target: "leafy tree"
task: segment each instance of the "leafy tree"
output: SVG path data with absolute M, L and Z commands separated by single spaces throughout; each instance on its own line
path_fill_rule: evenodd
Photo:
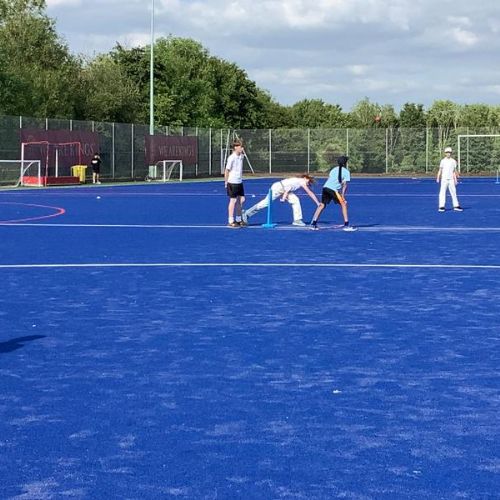
M 400 111 L 399 116 L 399 123 L 402 128 L 426 128 L 426 118 L 424 109 L 422 104 L 405 103 Z
M 412 103 L 405 103 L 401 109 L 399 115 L 398 143 L 394 151 L 394 162 L 393 169 L 401 172 L 408 171 L 415 172 L 422 169 L 426 161 L 426 150 L 425 146 L 426 136 L 426 117 L 423 105 Z
M 315 99 L 311 100 L 305 99 L 296 103 L 290 108 L 291 116 L 291 121 L 290 125 L 293 127 L 318 128 L 341 128 L 346 126 L 347 119 L 340 106 L 328 104 L 320 99 Z
M 135 121 L 141 110 L 142 103 L 140 99 L 140 92 L 137 86 L 122 72 L 122 67 L 109 56 L 104 55 L 96 58 L 85 67 L 82 72 L 82 84 L 85 88 L 85 95 L 83 109 L 87 119 L 99 121 L 121 122 L 128 123 Z
M 468 104 L 459 108 L 459 121 L 461 126 L 466 127 L 483 128 L 488 126 L 489 122 L 489 111 L 490 107 L 484 104 Z
M 37 14 L 41 14 L 46 6 L 46 0 L 0 0 L 0 22 L 4 21 L 10 17 L 15 16 L 18 12 L 23 12 L 30 15 Z
M 232 128 L 255 128 L 258 124 L 263 108 L 263 103 L 255 83 L 250 81 L 245 72 L 233 64 L 212 56 L 209 61 L 209 79 L 211 90 L 210 94 L 212 107 L 212 116 L 216 121 L 211 123 L 221 122 Z
M 460 117 L 460 107 L 451 101 L 447 100 L 438 100 L 433 103 L 427 113 L 427 125 L 433 129 L 432 142 L 432 162 L 437 163 L 445 146 L 455 143 L 456 139 L 452 136 L 452 132 L 455 132 L 458 126 Z
M 360 128 L 367 128 L 372 127 L 377 125 L 375 118 L 380 115 L 381 111 L 381 107 L 379 104 L 371 102 L 367 96 L 354 106 L 350 113 L 350 123 L 351 127 Z
M 157 40 L 154 49 L 155 122 L 159 124 L 210 127 L 254 128 L 264 119 L 264 109 L 272 107 L 269 100 L 247 76 L 245 72 L 233 64 L 209 55 L 208 51 L 194 40 L 170 37 Z M 141 49 L 136 48 L 128 50 L 118 45 L 111 54 L 114 61 L 122 67 L 123 73 L 132 80 L 139 90 L 143 105 L 140 117 L 144 122 L 149 115 L 149 48 Z
M 274 129 L 291 127 L 292 120 L 291 119 L 291 109 L 278 103 L 272 98 L 268 92 L 258 89 L 258 99 L 260 102 L 261 115 L 258 126 L 260 128 L 269 128 Z
M 61 117 L 76 118 L 77 101 L 81 95 L 78 84 L 80 62 L 71 56 L 65 44 L 58 38 L 53 21 L 42 12 L 46 2 L 31 0 L 0 0 L 0 45 L 5 63 L 2 74 L 8 75 L 10 85 L 14 84 L 19 93 L 14 105 L 10 105 L 12 113 L 44 117 Z M 8 96 L 1 95 L 0 108 L 6 109 Z
M 488 118 L 488 124 L 493 127 L 500 127 L 500 106 L 491 106 L 489 107 Z
M 351 165 L 355 165 L 357 170 L 368 172 L 380 172 L 385 170 L 386 152 L 386 137 L 385 128 L 382 121 L 378 122 L 374 119 L 379 116 L 385 120 L 388 127 L 390 123 L 397 123 L 397 118 L 393 109 L 391 106 L 382 106 L 376 103 L 372 103 L 368 98 L 364 98 L 355 105 L 350 113 L 350 119 L 351 125 L 355 130 L 350 131 L 349 154 L 351 158 Z
M 11 72 L 2 46 L 0 46 L 0 114 L 11 115 L 16 114 L 18 103 L 24 93 L 23 83 Z

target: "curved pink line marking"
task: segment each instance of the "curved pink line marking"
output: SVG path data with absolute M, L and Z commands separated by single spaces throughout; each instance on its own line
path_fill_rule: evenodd
M 41 208 L 46 208 L 55 210 L 56 212 L 52 214 L 34 217 L 20 219 L 0 220 L 0 224 L 4 224 L 24 222 L 33 221 L 51 218 L 59 216 L 65 214 L 65 209 L 60 207 L 56 207 L 43 205 L 22 203 L 10 202 L 0 202 L 0 204 L 20 205 L 25 206 Z

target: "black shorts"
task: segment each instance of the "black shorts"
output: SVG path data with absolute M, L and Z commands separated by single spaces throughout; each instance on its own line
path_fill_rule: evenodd
M 323 188 L 322 191 L 322 204 L 327 205 L 332 201 L 336 204 L 342 204 L 344 201 L 344 199 L 340 193 L 329 188 Z
M 92 169 L 93 173 L 98 174 L 100 174 L 100 166 L 92 166 Z
M 227 183 L 227 189 L 226 187 L 227 195 L 231 198 L 243 197 L 245 195 L 244 190 L 243 183 L 234 184 L 230 183 Z

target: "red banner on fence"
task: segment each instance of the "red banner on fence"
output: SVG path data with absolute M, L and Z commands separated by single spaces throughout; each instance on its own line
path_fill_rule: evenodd
M 145 157 L 146 165 L 153 165 L 162 160 L 182 160 L 184 165 L 193 165 L 197 163 L 198 159 L 198 144 L 197 137 L 171 136 L 156 136 L 145 136 Z

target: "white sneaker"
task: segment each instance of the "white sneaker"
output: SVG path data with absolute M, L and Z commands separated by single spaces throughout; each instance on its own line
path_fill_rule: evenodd
M 343 229 L 344 231 L 349 232 L 357 231 L 357 228 L 356 228 L 352 226 L 344 226 Z
M 294 220 L 292 223 L 293 226 L 298 226 L 303 227 L 307 225 L 301 220 Z
M 248 216 L 245 210 L 242 210 L 241 217 L 243 222 L 246 224 L 248 223 Z

